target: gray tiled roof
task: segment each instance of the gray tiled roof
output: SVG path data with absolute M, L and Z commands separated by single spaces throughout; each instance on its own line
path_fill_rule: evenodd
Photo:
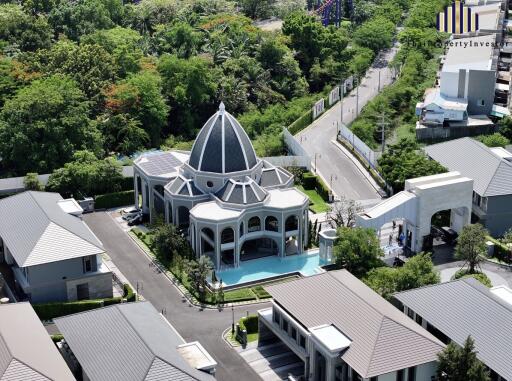
M 274 187 L 282 185 L 287 183 L 291 179 L 292 175 L 288 172 L 282 168 L 278 167 L 270 166 L 272 167 L 267 167 L 263 168 L 260 181 L 260 185 L 263 187 Z
M 57 193 L 29 191 L 0 200 L 0 215 L 4 217 L 0 219 L 0 236 L 6 244 L 19 267 L 31 266 L 90 255 L 104 253 L 103 245 L 82 220 L 63 211 L 57 203 L 63 198 Z
M 507 380 L 512 380 L 512 364 L 511 360 L 512 348 L 512 306 L 491 293 L 489 289 L 476 280 L 471 278 L 444 283 L 403 292 L 393 295 L 397 300 L 410 308 L 456 343 L 462 345 L 470 334 L 474 340 L 478 358 Z
M 224 105 L 221 104 L 219 111 L 210 118 L 205 124 L 199 133 L 193 145 L 189 160 L 189 165 L 194 168 L 201 171 L 219 173 L 228 173 L 248 170 L 254 167 L 257 163 L 256 155 L 249 138 L 244 130 L 233 116 L 224 110 Z
M 179 175 L 168 184 L 166 185 L 166 189 L 173 194 L 191 197 L 203 195 L 203 193 L 195 186 L 194 181 L 183 176 Z
M 181 356 L 177 351 L 177 346 L 184 343 L 182 339 L 149 302 L 139 302 L 112 306 L 55 319 L 56 324 L 86 373 L 92 381 L 109 381 L 116 380 L 131 381 L 154 380 L 181 380 L 185 381 L 196 380 L 214 380 L 212 376 L 191 367 Z
M 437 360 L 437 354 L 443 347 L 442 343 L 402 313 L 346 270 L 340 270 L 312 276 L 298 280 L 270 286 L 266 288 L 279 305 L 283 306 L 292 316 L 308 329 L 325 324 L 332 324 L 352 341 L 348 349 L 341 354 L 341 358 L 364 378 L 368 378 Z
M 0 380 L 13 381 L 39 381 L 56 380 L 63 381 L 75 379 L 29 303 L 14 303 L 12 304 L 0 305 Z
M 425 147 L 426 154 L 451 171 L 458 171 L 464 176 L 468 177 L 474 180 L 474 189 L 479 195 L 484 197 L 502 195 L 507 195 L 512 193 L 512 163 L 500 157 L 482 143 L 467 137 Z

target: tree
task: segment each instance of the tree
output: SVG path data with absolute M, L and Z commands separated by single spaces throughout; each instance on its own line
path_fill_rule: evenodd
M 86 148 L 97 151 L 99 147 L 99 134 L 95 125 L 88 117 L 90 111 L 89 106 L 84 95 L 77 86 L 76 82 L 67 76 L 55 75 L 46 78 L 34 81 L 29 85 L 19 90 L 15 96 L 6 102 L 0 114 L 0 153 L 4 169 L 19 174 L 35 171 L 42 173 L 47 173 L 62 166 L 71 159 L 74 152 L 79 149 Z
M 179 255 L 181 258 L 190 256 L 191 249 L 188 242 L 177 230 L 173 224 L 162 224 L 155 229 L 155 230 L 152 242 L 154 249 L 159 257 L 167 261 L 172 261 Z
M 446 172 L 446 169 L 437 162 L 429 159 L 422 153 L 417 152 L 419 149 L 418 143 L 412 139 L 401 139 L 397 144 L 388 146 L 388 150 L 379 158 L 378 163 L 380 172 L 389 185 L 391 185 L 395 193 L 404 189 L 405 180 L 412 178 L 437 174 Z
M 115 74 L 115 65 L 112 57 L 104 48 L 99 45 L 93 44 L 85 44 L 77 45 L 76 43 L 66 40 L 61 40 L 53 45 L 50 50 L 42 50 L 37 53 L 37 60 L 34 64 L 34 70 L 50 74 L 64 74 L 68 75 L 75 80 L 79 87 L 87 97 L 98 105 L 102 100 L 103 96 L 102 91 L 114 80 Z
M 150 139 L 151 147 L 159 146 L 163 131 L 167 124 L 169 109 L 162 94 L 162 81 L 158 73 L 149 71 L 143 71 L 139 73 L 130 75 L 127 79 L 119 82 L 108 89 L 106 93 L 106 108 L 111 115 L 126 114 L 132 119 L 138 122 L 138 125 L 146 132 Z
M 163 80 L 163 93 L 168 99 L 173 112 L 171 115 L 171 121 L 174 125 L 173 133 L 185 132 L 190 133 L 206 119 L 214 109 L 214 96 L 216 92 L 218 78 L 217 73 L 206 60 L 200 57 L 193 57 L 187 60 L 166 54 L 161 57 L 158 64 L 158 68 Z
M 252 19 L 263 19 L 269 17 L 271 12 L 272 6 L 272 0 L 240 0 L 240 5 L 243 13 Z
M 150 140 L 148 133 L 140 126 L 140 122 L 132 118 L 127 114 L 115 114 L 117 115 L 108 116 L 100 122 L 100 126 L 103 133 L 104 141 L 104 148 L 106 152 L 113 152 L 128 156 L 149 146 Z
M 381 267 L 370 270 L 364 280 L 366 284 L 385 298 L 389 299 L 394 293 L 411 289 L 439 283 L 440 279 L 439 273 L 435 268 L 432 262 L 430 254 L 426 253 L 420 253 L 411 258 L 405 263 L 403 267 L 394 268 L 386 267 Z
M 455 250 L 455 255 L 457 259 L 465 261 L 468 265 L 470 274 L 474 274 L 476 271 L 476 267 L 484 260 L 487 249 L 486 244 L 486 236 L 488 235 L 488 231 L 480 224 L 473 224 L 464 226 L 459 236 Z
M 510 140 L 512 140 L 512 119 L 510 116 L 506 116 L 498 122 L 499 129 L 499 133 L 505 137 Z
M 345 196 L 342 196 L 339 201 L 336 201 L 332 206 L 331 210 L 327 214 L 327 219 L 332 221 L 336 228 L 343 227 L 352 227 L 355 223 L 357 214 L 362 211 L 361 205 L 356 201 L 347 199 Z
M 203 255 L 196 261 L 191 260 L 190 265 L 190 269 L 189 278 L 198 294 L 201 302 L 205 301 L 206 286 L 208 277 L 213 269 L 213 264 L 209 257 Z
M 156 32 L 153 37 L 153 43 L 158 54 L 169 53 L 174 54 L 180 58 L 188 59 L 189 58 L 196 55 L 200 50 L 204 40 L 203 35 L 198 30 L 187 23 L 183 22 L 179 22 L 170 26 L 166 25 L 158 26 Z
M 475 350 L 474 340 L 469 336 L 465 341 L 462 348 L 453 342 L 449 343 L 447 347 L 438 355 L 438 361 L 437 376 L 440 381 L 490 381 L 490 375 L 484 364 L 477 358 L 477 353 Z
M 395 26 L 391 21 L 383 17 L 376 17 L 362 24 L 354 33 L 354 41 L 359 45 L 371 49 L 375 52 L 377 52 L 382 49 L 391 47 Z
M 0 42 L 4 41 L 6 43 L 16 47 L 24 51 L 35 51 L 38 49 L 44 49 L 49 47 L 51 42 L 52 31 L 44 16 L 33 16 L 26 13 L 20 5 L 10 4 L 0 4 Z
M 38 178 L 38 174 L 33 172 L 31 173 L 27 173 L 24 179 L 24 186 L 25 190 L 42 191 L 44 188 L 43 184 L 42 184 Z
M 117 26 L 115 28 L 104 30 L 98 30 L 91 34 L 83 36 L 80 40 L 81 44 L 99 45 L 109 53 L 113 57 L 117 73 L 119 77 L 124 78 L 130 73 L 138 72 L 140 68 L 140 61 L 143 56 L 142 50 L 140 46 L 142 37 L 134 30 Z
M 358 227 L 354 228 L 340 227 L 337 234 L 337 240 L 334 246 L 334 253 L 335 263 L 340 267 L 345 268 L 355 276 L 361 278 L 367 274 L 371 269 L 382 266 L 383 263 L 380 258 L 384 255 L 377 237 L 374 230 Z
M 73 156 L 72 161 L 66 163 L 63 167 L 56 170 L 50 175 L 46 188 L 49 191 L 59 192 L 63 195 L 84 196 L 89 196 L 119 191 L 123 178 L 121 164 L 112 158 L 98 159 L 92 152 L 86 151 L 76 151 Z

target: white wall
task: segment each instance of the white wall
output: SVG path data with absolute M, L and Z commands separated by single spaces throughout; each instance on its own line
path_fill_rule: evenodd
M 458 90 L 459 72 L 446 72 L 442 71 L 440 76 L 441 86 L 441 94 L 449 97 L 453 97 L 458 98 Z
M 416 381 L 431 381 L 431 376 L 435 375 L 437 368 L 437 362 L 432 362 L 428 363 L 417 366 L 416 373 Z

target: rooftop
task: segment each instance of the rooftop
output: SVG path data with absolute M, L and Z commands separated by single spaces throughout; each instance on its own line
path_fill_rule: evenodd
M 24 380 L 43 381 L 56 380 L 63 381 L 75 379 L 50 337 L 29 303 L 13 303 L 0 305 L 0 380 Z
M 512 306 L 497 296 L 475 279 L 469 278 L 411 290 L 395 294 L 396 299 L 413 310 L 445 335 L 461 346 L 470 334 L 475 341 L 475 348 L 479 359 L 496 372 L 506 379 L 512 379 L 512 362 L 510 362 L 510 355 L 512 348 Z
M 449 42 L 445 60 L 442 70 L 444 72 L 457 72 L 461 69 L 474 70 L 490 70 L 491 68 L 494 51 L 495 35 L 487 35 L 484 36 L 456 39 Z
M 332 325 L 347 338 L 351 341 L 350 346 L 341 353 L 341 358 L 364 378 L 368 378 L 437 360 L 437 354 L 444 346 L 441 342 L 406 316 L 346 270 L 338 270 L 270 286 L 266 288 L 277 304 L 281 306 L 303 326 L 310 331 L 316 327 L 327 325 Z
M 474 190 L 481 196 L 487 197 L 490 196 L 507 195 L 512 193 L 512 163 L 503 158 L 491 149 L 480 142 L 468 137 L 463 138 L 432 145 L 425 148 L 427 155 L 451 171 L 459 171 L 462 175 L 474 180 Z
M 289 189 L 284 189 L 268 190 L 269 197 L 265 203 L 266 206 L 275 208 L 279 209 L 283 209 L 300 206 L 309 201 L 308 197 L 301 192 L 295 188 L 287 188 Z
M 142 381 L 150 379 L 187 381 L 192 380 L 215 380 L 211 376 L 192 367 L 180 353 L 178 347 L 185 343 L 183 339 L 156 309 L 148 302 L 120 304 L 54 319 L 57 326 L 87 375 L 91 381 L 106 380 Z
M 104 249 L 101 242 L 81 219 L 66 212 L 66 207 L 61 208 L 59 203 L 64 201 L 58 193 L 28 191 L 0 200 L 0 215 L 10 217 L 0 219 L 0 235 L 19 267 L 27 267 L 74 258 L 104 253 Z
M 155 177 L 170 178 L 176 176 L 178 169 L 184 162 L 188 160 L 189 156 L 187 153 L 176 151 L 170 151 L 166 152 L 162 151 L 150 151 L 142 154 L 136 159 L 134 161 L 134 165 L 140 168 L 146 175 Z

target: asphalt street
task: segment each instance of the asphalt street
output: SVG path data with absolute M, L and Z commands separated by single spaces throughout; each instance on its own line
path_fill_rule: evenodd
M 204 310 L 191 306 L 165 275 L 158 272 L 144 253 L 106 212 L 98 212 L 84 215 L 84 220 L 102 242 L 106 251 L 119 269 L 135 287 L 139 284 L 139 291 L 142 296 L 153 304 L 157 310 L 162 311 L 167 320 L 176 328 L 186 341 L 200 341 L 218 363 L 216 378 L 223 381 L 243 381 L 261 380 L 258 376 L 236 352 L 221 337 L 223 331 L 232 325 L 232 312 L 230 308 L 223 311 L 207 309 Z M 258 310 L 270 306 L 268 303 L 238 307 L 234 309 L 235 321 L 248 313 L 254 313 Z
M 317 170 L 332 187 L 334 194 L 339 197 L 343 196 L 355 200 L 364 200 L 381 198 L 378 192 L 370 183 L 348 156 L 332 143 L 336 136 L 337 126 L 341 119 L 341 110 L 340 101 L 327 111 L 309 127 L 297 134 L 296 138 L 311 157 L 314 166 L 316 157 Z M 379 93 L 382 88 L 392 83 L 392 71 L 387 64 L 395 55 L 397 51 L 396 46 L 383 53 L 380 63 L 373 66 L 361 81 L 358 98 L 356 89 L 343 98 L 343 123 L 349 125 L 357 116 L 356 108 L 360 110 Z M 379 72 L 380 74 L 380 88 L 379 85 Z

